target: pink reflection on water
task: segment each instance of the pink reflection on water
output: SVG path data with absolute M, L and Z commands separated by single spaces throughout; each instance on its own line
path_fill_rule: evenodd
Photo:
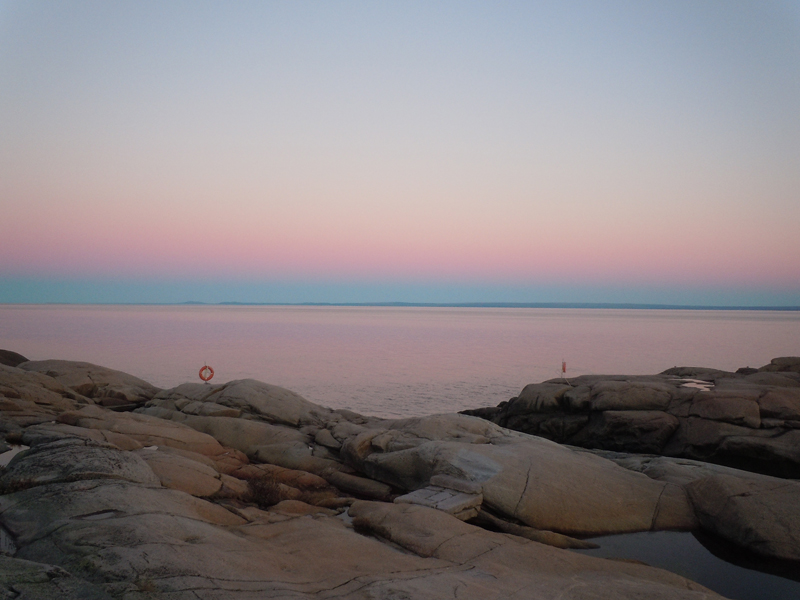
M 518 393 L 525 384 L 559 376 L 562 358 L 568 362 L 568 377 L 591 373 L 649 374 L 677 365 L 697 365 L 732 370 L 742 366 L 761 366 L 777 355 L 800 355 L 800 312 L 464 308 L 154 306 L 52 306 L 0 305 L 0 346 L 36 359 L 56 358 L 88 361 L 128 372 L 166 388 L 187 381 L 198 381 L 198 368 L 208 362 L 215 370 L 214 383 L 251 377 L 289 388 L 320 404 L 383 416 L 412 416 L 494 405 Z

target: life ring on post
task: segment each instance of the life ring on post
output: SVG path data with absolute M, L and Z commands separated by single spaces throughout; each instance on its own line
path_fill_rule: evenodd
M 214 374 L 213 368 L 205 364 L 199 371 L 199 375 L 200 379 L 206 382 L 213 378 Z

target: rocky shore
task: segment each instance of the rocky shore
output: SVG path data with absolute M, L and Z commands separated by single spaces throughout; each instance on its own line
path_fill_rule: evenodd
M 0 458 L 8 461 L 0 473 L 0 597 L 17 598 L 213 600 L 279 598 L 318 599 L 589 598 L 710 599 L 720 596 L 680 576 L 647 565 L 594 558 L 565 550 L 590 546 L 585 537 L 625 532 L 703 529 L 757 554 L 800 562 L 800 482 L 697 460 L 726 459 L 736 447 L 767 447 L 772 454 L 747 451 L 762 461 L 739 466 L 757 467 L 783 460 L 777 474 L 792 476 L 798 449 L 792 400 L 780 391 L 800 387 L 794 371 L 717 377 L 746 383 L 747 395 L 735 396 L 723 382 L 705 390 L 684 387 L 687 377 L 708 383 L 709 370 L 674 371 L 647 379 L 623 377 L 537 384 L 500 408 L 474 411 L 480 416 L 452 414 L 389 421 L 316 405 L 288 390 L 249 379 L 214 385 L 189 383 L 164 391 L 128 374 L 87 363 L 33 360 L 0 350 Z M 653 432 L 651 441 L 626 444 L 630 424 L 613 429 L 608 423 L 625 411 L 678 420 L 669 436 Z M 684 419 L 717 422 L 723 438 L 714 448 L 681 431 Z M 577 446 L 574 436 L 591 425 L 593 449 L 565 446 L 542 437 L 547 418 L 559 435 L 550 436 Z M 734 443 L 727 427 L 756 432 Z M 680 432 L 686 453 L 665 451 Z M 537 423 L 536 435 L 512 430 L 523 422 Z M 776 376 L 798 382 L 797 386 L 775 384 Z M 639 432 L 663 430 L 645 427 L 633 420 Z M 607 426 L 618 435 L 596 433 Z
M 800 478 L 800 357 L 781 357 L 758 369 L 745 367 L 734 373 L 708 368 L 677 367 L 652 376 L 591 375 L 527 385 L 518 396 L 495 407 L 462 411 L 466 414 L 482 417 L 507 428 L 579 447 L 634 453 L 645 453 L 699 460 L 786 478 Z

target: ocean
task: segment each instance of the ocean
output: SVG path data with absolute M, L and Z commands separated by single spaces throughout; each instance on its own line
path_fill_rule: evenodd
M 566 362 L 567 377 L 589 374 L 653 374 L 674 366 L 704 366 L 728 370 L 762 366 L 775 356 L 800 355 L 800 311 L 506 308 L 150 305 L 0 305 L 0 348 L 16 351 L 33 360 L 53 358 L 86 361 L 125 371 L 166 389 L 187 381 L 199 381 L 198 369 L 206 363 L 215 369 L 214 383 L 250 377 L 291 389 L 318 404 L 383 417 L 409 417 L 495 405 L 518 394 L 525 384 L 560 376 L 562 361 Z

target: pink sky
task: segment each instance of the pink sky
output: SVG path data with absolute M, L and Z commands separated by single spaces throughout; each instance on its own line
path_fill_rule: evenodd
M 660 286 L 676 290 L 727 289 L 727 304 L 745 302 L 745 292 L 757 287 L 775 302 L 800 305 L 800 11 L 779 1 L 732 7 L 724 2 L 631 5 L 576 2 L 533 7 L 485 4 L 398 5 L 245 3 L 235 7 L 122 3 L 96 11 L 87 4 L 0 4 L 0 301 L 43 301 L 20 291 L 23 281 L 184 280 L 305 281 L 439 282 L 443 296 L 448 282 L 530 289 L 529 301 L 538 302 L 537 286 L 564 286 L 563 302 L 581 302 L 577 291 L 614 287 L 617 301 L 625 301 L 625 287 Z

